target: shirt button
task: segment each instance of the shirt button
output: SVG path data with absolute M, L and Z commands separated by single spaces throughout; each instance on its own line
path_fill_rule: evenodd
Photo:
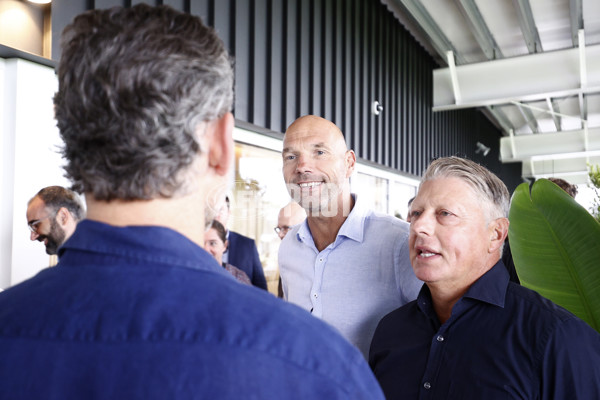
M 431 388 L 431 384 L 429 382 L 425 382 L 423 386 L 424 386 L 424 388 L 428 390 L 429 389 Z
M 323 258 L 321 258 L 320 257 L 319 262 L 323 262 Z
M 316 293 L 313 294 L 314 298 L 318 298 L 318 294 Z
M 442 335 L 438 335 L 436 339 L 437 339 L 438 342 L 442 342 L 444 341 L 444 337 Z

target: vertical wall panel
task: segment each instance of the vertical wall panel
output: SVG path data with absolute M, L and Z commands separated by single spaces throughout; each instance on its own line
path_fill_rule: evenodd
M 250 1 L 237 1 L 235 9 L 235 72 L 235 107 L 234 109 L 236 118 L 246 121 L 252 122 L 252 103 L 249 98 L 252 95 L 251 84 L 253 77 L 253 66 L 251 56 L 251 45 L 250 38 L 251 34 L 250 13 Z
M 347 142 L 360 158 L 416 176 L 421 175 L 432 158 L 457 154 L 469 157 L 486 165 L 514 187 L 520 180 L 520 171 L 498 162 L 499 131 L 477 110 L 464 110 L 432 113 L 432 72 L 436 66 L 433 60 L 384 6 L 376 0 L 151 0 L 150 4 L 164 3 L 186 12 L 202 16 L 205 22 L 214 26 L 235 59 L 235 116 L 237 120 L 252 124 L 263 130 L 283 132 L 292 121 L 302 115 L 313 113 L 334 121 L 345 133 Z M 76 14 L 89 8 L 136 4 L 139 0 L 54 0 L 52 8 L 53 42 L 53 58 L 59 58 L 58 35 Z M 474 153 L 477 140 L 492 148 L 487 158 Z M 378 116 L 372 115 L 371 108 L 375 99 L 383 105 L 383 112 Z
M 312 28 L 311 14 L 312 0 L 298 0 L 298 5 L 299 9 L 298 16 L 297 35 L 299 42 L 298 51 L 296 55 L 296 60 L 300 65 L 300 69 L 297 71 L 296 80 L 298 87 L 298 94 L 295 100 L 288 97 L 288 101 L 294 101 L 298 104 L 297 111 L 297 116 L 305 115 L 311 112 L 309 95 L 313 79 L 312 74 L 312 68 L 313 56 L 310 51 L 311 49 L 310 44 Z
M 270 43 L 267 40 L 267 28 L 268 23 L 267 8 L 267 1 L 248 1 L 251 3 L 250 12 L 248 16 L 251 21 L 250 33 L 251 33 L 249 46 L 251 50 L 251 59 L 252 71 L 250 84 L 249 103 L 251 111 L 249 113 L 252 123 L 262 127 L 268 126 L 266 116 L 267 110 L 266 106 L 269 92 L 268 87 L 270 81 L 267 77 L 267 49 Z
M 235 0 L 220 0 L 213 3 L 212 11 L 213 27 L 228 49 L 234 49 L 235 40 L 234 39 L 235 31 L 231 29 L 235 11 Z M 207 7 L 206 13 L 209 14 L 211 9 Z
M 284 126 L 278 128 L 273 126 L 273 130 L 284 132 L 287 126 L 295 120 L 298 114 L 297 109 L 298 88 L 296 84 L 298 80 L 298 72 L 297 45 L 298 45 L 297 34 L 298 30 L 296 17 L 298 8 L 297 0 L 289 0 L 284 3 L 284 33 L 285 31 L 284 41 L 285 47 L 284 76 L 282 80 L 283 88 L 283 98 L 285 113 L 283 118 Z
M 206 24 L 212 25 L 212 20 L 211 22 L 212 14 L 211 10 L 212 8 L 212 4 L 213 0 L 192 0 L 190 3 L 190 13 L 201 17 Z
M 284 125 L 285 109 L 282 105 L 286 103 L 283 97 L 284 90 L 282 90 L 285 84 L 283 69 L 284 64 L 285 49 L 284 45 L 285 37 L 283 30 L 284 12 L 283 2 L 276 0 L 269 0 L 268 10 L 269 18 L 267 21 L 267 37 L 270 42 L 270 46 L 268 46 L 268 68 L 266 72 L 266 80 L 268 87 L 267 105 L 268 111 L 268 126 L 276 130 L 285 129 Z

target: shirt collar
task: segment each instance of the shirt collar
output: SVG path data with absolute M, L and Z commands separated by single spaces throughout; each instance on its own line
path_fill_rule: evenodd
M 361 243 L 364 238 L 364 229 L 366 217 L 370 211 L 364 206 L 363 202 L 358 200 L 358 196 L 355 194 L 351 194 L 354 201 L 354 205 L 348 216 L 341 227 L 337 235 L 337 237 L 343 236 Z M 306 243 L 309 239 L 312 240 L 312 236 L 308 224 L 308 217 L 300 226 L 297 233 L 297 238 L 301 241 Z
M 506 293 L 509 282 L 509 273 L 500 259 L 494 266 L 477 280 L 471 286 L 462 298 L 469 298 L 501 307 L 504 307 Z M 435 315 L 432 305 L 431 295 L 428 287 L 425 283 L 418 294 L 417 301 L 418 307 L 427 315 L 432 319 Z M 437 317 L 434 319 L 437 321 Z
M 472 285 L 468 290 L 463 297 L 466 297 L 496 305 L 500 307 L 504 307 L 506 293 L 509 281 L 509 274 L 501 260 L 499 260 L 495 265 L 475 282 Z
M 150 262 L 188 267 L 198 269 L 224 271 L 212 256 L 199 246 L 181 234 L 169 228 L 156 226 L 132 226 L 118 227 L 87 219 L 80 222 L 72 236 L 68 239 L 58 251 L 59 257 L 68 256 L 70 250 L 83 251 L 94 253 L 111 254 L 121 257 L 127 257 Z

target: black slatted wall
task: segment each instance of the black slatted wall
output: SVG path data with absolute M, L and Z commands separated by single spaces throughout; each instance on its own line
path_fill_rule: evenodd
M 501 164 L 498 159 L 500 133 L 483 114 L 473 109 L 432 113 L 432 70 L 438 67 L 425 51 L 378 0 L 149 0 L 149 4 L 166 4 L 202 17 L 207 24 L 214 26 L 235 59 L 235 117 L 238 122 L 254 125 L 257 129 L 282 133 L 293 120 L 304 114 L 315 114 L 334 121 L 345 133 L 349 147 L 354 149 L 358 157 L 411 175 L 420 176 L 432 158 L 450 155 L 466 156 L 485 165 L 499 175 L 512 191 L 520 182 L 521 164 Z M 53 58 L 59 57 L 58 39 L 61 30 L 75 15 L 87 9 L 134 5 L 140 1 L 128 0 L 54 0 L 52 4 Z M 474 153 L 477 140 L 492 148 L 487 157 Z M 383 110 L 378 117 L 371 111 L 374 100 L 382 104 Z

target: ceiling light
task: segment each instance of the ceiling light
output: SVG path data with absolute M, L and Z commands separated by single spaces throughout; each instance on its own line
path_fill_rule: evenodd
M 51 3 L 51 0 L 28 0 L 29 2 L 37 4 L 47 4 Z

